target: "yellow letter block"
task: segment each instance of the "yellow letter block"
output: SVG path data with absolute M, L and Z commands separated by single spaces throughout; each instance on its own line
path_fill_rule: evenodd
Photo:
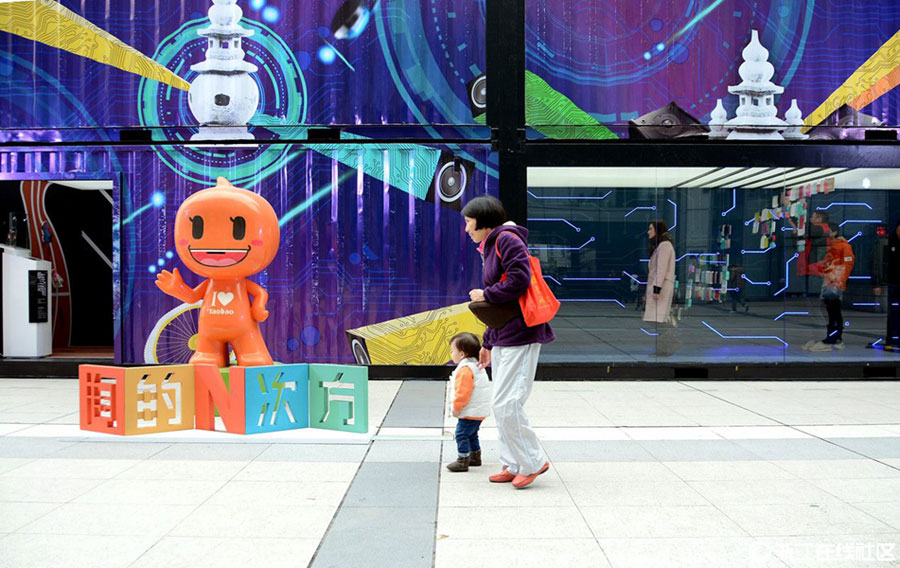
M 192 365 L 175 365 L 171 366 L 154 366 L 127 368 L 125 372 L 125 435 L 193 429 L 195 400 L 194 381 L 194 369 Z
M 192 365 L 121 367 L 82 365 L 80 369 L 82 429 L 128 435 L 194 429 L 195 392 L 194 387 L 194 369 Z M 92 388 L 91 380 L 101 386 Z M 98 423 L 98 417 L 110 423 Z M 96 412 L 91 406 L 99 406 Z M 94 391 L 101 391 L 95 397 Z

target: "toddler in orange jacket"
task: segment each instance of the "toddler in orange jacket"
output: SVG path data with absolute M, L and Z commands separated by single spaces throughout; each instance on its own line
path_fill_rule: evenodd
M 478 431 L 483 421 L 489 415 L 491 402 L 491 390 L 487 373 L 478 366 L 478 357 L 481 346 L 479 339 L 473 333 L 463 332 L 450 339 L 451 359 L 457 366 L 450 377 L 450 393 L 448 399 L 452 415 L 459 418 L 455 433 L 458 451 L 458 459 L 447 465 L 447 469 L 454 472 L 468 471 L 469 466 L 482 466 Z

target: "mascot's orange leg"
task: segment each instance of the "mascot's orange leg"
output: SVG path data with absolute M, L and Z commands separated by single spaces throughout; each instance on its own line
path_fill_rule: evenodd
M 252 366 L 259 366 L 272 365 L 273 361 L 261 334 L 257 329 L 253 329 L 233 338 L 231 342 L 233 348 L 239 365 L 247 367 Z
M 197 348 L 190 360 L 190 364 L 211 364 L 219 367 L 223 367 L 227 366 L 227 345 L 223 342 L 210 339 L 206 337 L 201 333 L 198 337 L 197 342 Z

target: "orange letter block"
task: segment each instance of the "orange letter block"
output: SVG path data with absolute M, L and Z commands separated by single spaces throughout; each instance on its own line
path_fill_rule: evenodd
M 227 432 L 238 434 L 245 434 L 245 391 L 244 368 L 239 366 L 233 366 L 225 370 L 230 374 L 229 386 L 226 386 L 223 374 L 216 365 L 194 365 L 195 373 L 196 401 L 196 429 L 215 431 L 215 409 L 219 412 Z
M 179 430 L 192 429 L 194 424 L 194 368 L 190 365 L 133 367 L 129 368 L 92 365 L 80 365 L 79 370 L 80 429 L 122 435 L 129 435 Z

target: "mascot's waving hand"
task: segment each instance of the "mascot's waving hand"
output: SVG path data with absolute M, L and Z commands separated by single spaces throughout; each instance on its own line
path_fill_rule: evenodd
M 186 303 L 193 303 L 202 299 L 196 352 L 190 359 L 191 364 L 213 364 L 222 367 L 227 365 L 228 343 L 233 347 L 239 366 L 272 365 L 272 360 L 257 324 L 267 318 L 266 304 L 268 296 L 264 288 L 246 278 L 268 267 L 278 250 L 280 233 L 277 217 L 271 205 L 258 194 L 237 188 L 220 176 L 215 187 L 202 190 L 188 197 L 178 209 L 175 222 L 175 241 L 179 257 L 190 270 L 208 279 L 194 288 L 186 286 L 177 268 L 172 272 L 163 271 L 157 276 L 156 285 L 164 292 Z

